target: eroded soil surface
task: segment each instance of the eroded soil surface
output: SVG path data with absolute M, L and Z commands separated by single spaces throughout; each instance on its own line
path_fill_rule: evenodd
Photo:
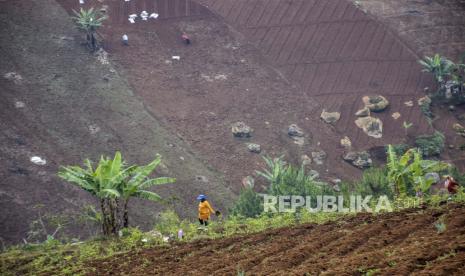
M 380 275 L 460 275 L 465 271 L 465 205 L 448 204 L 436 209 L 410 209 L 395 213 L 391 213 L 375 216 L 368 214 L 360 214 L 351 218 L 319 225 L 302 225 L 295 227 L 267 231 L 262 233 L 217 240 L 200 240 L 192 243 L 176 244 L 170 247 L 150 249 L 121 255 L 88 264 L 96 272 L 88 275 L 236 275 L 238 271 L 244 271 L 248 275 L 321 275 L 365 275 L 370 272 L 376 272 Z M 446 226 L 446 230 L 439 234 L 434 224 L 441 220 Z

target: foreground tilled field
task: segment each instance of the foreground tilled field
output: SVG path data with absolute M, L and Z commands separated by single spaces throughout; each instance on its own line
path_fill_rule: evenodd
M 317 275 L 321 274 L 332 275 L 405 275 L 414 273 L 416 275 L 462 275 L 465 270 L 465 205 L 448 204 L 436 209 L 411 209 L 400 212 L 374 216 L 367 214 L 361 214 L 351 218 L 321 225 L 305 225 L 289 228 L 278 229 L 250 235 L 216 240 L 200 240 L 192 243 L 176 244 L 171 247 L 151 249 L 135 253 L 130 253 L 89 264 L 96 269 L 94 275 L 177 275 L 235 275 L 240 271 L 250 275 Z M 435 224 L 441 220 L 447 229 L 440 234 Z

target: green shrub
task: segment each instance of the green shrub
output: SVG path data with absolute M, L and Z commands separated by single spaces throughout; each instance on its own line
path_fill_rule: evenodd
M 179 229 L 181 225 L 181 221 L 178 215 L 174 211 L 170 210 L 163 212 L 159 214 L 154 229 L 158 231 L 162 234 L 164 235 L 175 234 Z
M 434 131 L 436 132 L 432 135 L 426 135 L 418 136 L 416 139 L 415 143 L 417 147 L 418 147 L 424 157 L 439 156 L 442 151 L 444 147 L 445 136 L 440 132 L 438 131 Z
M 262 171 L 255 171 L 258 175 L 263 177 L 268 180 L 269 184 L 268 189 L 268 193 L 272 195 L 293 195 L 308 196 L 326 194 L 331 194 L 333 190 L 324 183 L 316 181 L 314 176 L 307 172 L 304 166 L 297 167 L 287 163 L 278 158 L 273 159 L 264 157 L 267 167 Z
M 394 151 L 397 155 L 402 155 L 409 149 L 409 145 L 405 144 L 393 144 L 392 147 Z M 386 154 L 389 146 L 385 146 Z
M 256 217 L 263 212 L 263 198 L 255 192 L 252 188 L 249 187 L 242 190 L 238 199 L 231 211 L 231 215 L 239 215 L 245 217 Z
M 366 195 L 380 196 L 385 195 L 392 199 L 394 194 L 391 186 L 387 177 L 387 173 L 386 169 L 382 168 L 369 168 L 363 172 L 362 178 L 356 185 L 356 191 L 363 196 Z

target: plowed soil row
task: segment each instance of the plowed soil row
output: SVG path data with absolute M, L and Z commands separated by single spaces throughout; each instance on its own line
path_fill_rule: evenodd
M 238 270 L 250 275 L 326 275 L 362 275 L 370 271 L 385 275 L 405 275 L 413 273 L 417 275 L 461 275 L 465 270 L 465 205 L 448 204 L 436 209 L 410 209 L 399 212 L 374 216 L 370 214 L 360 214 L 352 218 L 320 225 L 309 224 L 288 228 L 278 229 L 250 235 L 214 240 L 199 240 L 195 242 L 174 244 L 170 247 L 150 249 L 121 255 L 101 261 L 91 262 L 90 266 L 96 269 L 95 275 L 236 275 Z M 434 224 L 439 221 L 443 221 L 447 228 L 439 234 Z

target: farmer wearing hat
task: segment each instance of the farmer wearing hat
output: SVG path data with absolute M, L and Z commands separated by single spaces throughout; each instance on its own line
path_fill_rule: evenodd
M 202 194 L 197 197 L 197 200 L 201 201 L 199 203 L 198 209 L 199 213 L 199 222 L 202 228 L 203 226 L 206 228 L 208 224 L 208 220 L 209 220 L 211 214 L 215 214 L 218 215 L 221 213 L 218 211 L 215 212 L 207 200 L 206 201 L 207 197 Z

